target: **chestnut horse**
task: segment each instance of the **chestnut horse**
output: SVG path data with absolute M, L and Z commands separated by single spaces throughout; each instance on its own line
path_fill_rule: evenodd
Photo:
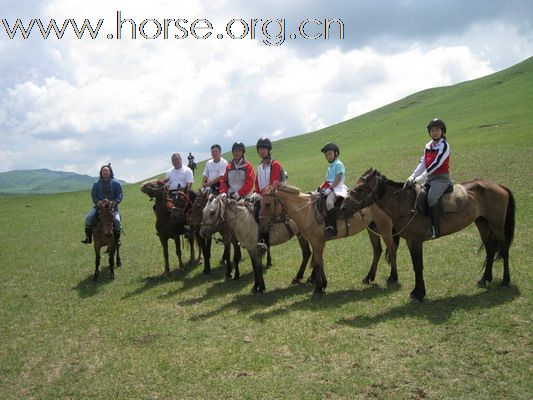
M 295 221 L 302 235 L 308 240 L 312 247 L 315 284 L 315 293 L 322 293 L 327 285 L 327 281 L 324 270 L 323 255 L 326 241 L 342 238 L 356 234 L 367 229 L 373 249 L 373 262 L 370 270 L 363 282 L 367 283 L 374 280 L 378 262 L 382 252 L 379 236 L 375 234 L 372 230 L 378 231 L 382 236 L 386 244 L 391 265 L 391 271 L 388 282 L 396 282 L 398 278 L 397 272 L 396 257 L 397 242 L 395 242 L 393 235 L 393 225 L 391 219 L 377 207 L 366 209 L 364 215 L 354 215 L 347 220 L 341 219 L 337 220 L 337 236 L 327 239 L 325 235 L 324 223 L 317 222 L 315 201 L 316 197 L 308 193 L 302 193 L 299 189 L 283 184 L 279 184 L 268 188 L 263 195 L 263 203 L 260 213 L 260 224 L 264 227 L 269 226 L 272 216 L 279 216 L 283 211 L 290 218 Z M 277 200 L 279 206 L 275 205 Z
M 509 265 L 508 260 L 510 247 L 514 236 L 515 218 L 515 203 L 513 195 L 508 188 L 491 182 L 479 179 L 475 179 L 462 184 L 467 191 L 468 201 L 466 208 L 461 211 L 443 214 L 440 220 L 441 236 L 447 235 L 460 231 L 474 222 L 479 232 L 486 251 L 485 270 L 479 284 L 484 286 L 488 282 L 492 282 L 492 268 L 494 259 L 502 258 L 504 266 L 502 285 L 507 286 L 510 282 Z M 361 177 L 344 202 L 343 207 L 356 211 L 375 203 L 391 217 L 400 236 L 406 239 L 411 255 L 415 277 L 415 287 L 411 293 L 411 297 L 420 301 L 426 294 L 423 276 L 423 242 L 430 239 L 429 228 L 430 224 L 429 218 L 417 213 L 413 208 L 417 194 L 413 188 L 403 189 L 404 184 L 391 181 L 374 169 L 369 169 Z
M 171 210 L 174 205 L 172 199 L 168 196 L 168 192 L 162 180 L 157 180 L 149 181 L 142 184 L 141 191 L 146 194 L 152 199 L 155 199 L 155 204 L 153 207 L 156 217 L 156 231 L 163 248 L 163 252 L 165 265 L 164 273 L 168 275 L 170 273 L 168 247 L 168 240 L 173 238 L 176 248 L 176 252 L 179 262 L 179 268 L 184 269 L 182 258 L 180 243 L 180 235 L 186 234 L 185 227 L 185 223 L 184 219 L 177 216 L 171 216 Z M 191 250 L 190 259 L 194 260 L 193 238 L 188 238 Z
M 221 222 L 227 223 L 235 237 L 237 238 L 242 247 L 246 248 L 250 256 L 254 273 L 255 280 L 252 292 L 263 292 L 265 289 L 261 260 L 263 252 L 257 248 L 258 238 L 258 225 L 254 217 L 254 213 L 246 202 L 239 202 L 229 199 L 225 194 L 218 196 L 210 201 L 204 209 L 201 231 L 202 236 L 206 237 L 211 234 Z M 299 234 L 298 226 L 292 220 L 286 224 L 280 223 L 272 225 L 270 232 L 270 245 L 272 246 L 284 243 L 296 235 L 298 239 L 302 252 L 302 262 L 299 269 L 298 275 L 302 276 L 311 255 L 308 242 Z
M 95 271 L 93 281 L 97 281 L 98 280 L 101 255 L 101 248 L 107 245 L 107 250 L 109 257 L 110 279 L 114 279 L 115 254 L 116 252 L 116 263 L 117 267 L 121 267 L 121 261 L 119 251 L 119 247 L 116 243 L 114 233 L 114 216 L 113 212 L 114 206 L 114 201 L 104 200 L 98 204 L 97 224 L 93 231 L 93 240 L 95 252 Z
M 234 253 L 234 257 L 233 261 L 236 271 L 238 271 L 238 265 L 241 259 L 241 250 L 237 240 L 232 235 L 230 229 L 224 224 L 220 224 L 218 231 L 221 235 L 224 246 L 224 251 L 222 259 L 226 266 L 226 277 L 231 277 L 232 266 L 231 261 L 231 245 L 233 245 Z M 203 210 L 207 204 L 210 196 L 213 196 L 208 192 L 202 193 L 201 191 L 196 197 L 190 213 L 187 217 L 187 222 L 190 232 L 192 232 L 199 235 L 200 231 L 203 213 Z M 202 249 L 204 258 L 204 274 L 210 274 L 211 268 L 210 262 L 212 239 L 210 235 L 208 238 L 202 238 L 205 244 Z M 235 274 L 237 280 L 239 278 L 237 274 Z

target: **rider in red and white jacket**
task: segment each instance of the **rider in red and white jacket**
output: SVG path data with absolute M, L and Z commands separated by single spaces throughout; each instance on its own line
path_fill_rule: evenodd
M 445 191 L 449 188 L 451 181 L 449 176 L 450 148 L 445 136 L 446 132 L 446 126 L 443 120 L 435 117 L 427 126 L 427 130 L 432 140 L 426 144 L 424 153 L 418 165 L 406 182 L 406 186 L 413 183 L 421 184 L 425 183 L 430 188 L 427 192 L 427 201 L 430 212 L 431 225 L 431 234 L 432 238 L 436 238 L 440 236 L 440 219 L 439 200 Z
M 228 163 L 224 176 L 220 180 L 220 194 L 226 194 L 232 198 L 237 200 L 242 198 L 249 199 L 253 190 L 255 174 L 251 163 L 246 160 L 244 156 L 245 150 L 245 145 L 241 142 L 235 142 L 232 147 L 233 160 Z

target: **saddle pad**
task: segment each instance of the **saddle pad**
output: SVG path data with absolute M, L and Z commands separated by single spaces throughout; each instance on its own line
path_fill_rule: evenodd
M 451 212 L 455 213 L 460 212 L 465 209 L 468 203 L 468 195 L 467 191 L 463 185 L 457 184 L 453 184 L 453 192 L 446 193 L 443 195 L 440 201 L 442 212 L 445 213 Z

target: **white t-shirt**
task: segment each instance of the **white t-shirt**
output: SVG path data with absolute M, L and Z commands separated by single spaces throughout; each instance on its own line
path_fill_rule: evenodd
M 207 161 L 204 169 L 203 176 L 207 177 L 208 181 L 211 181 L 220 176 L 223 176 L 225 172 L 228 163 L 225 159 L 221 157 L 217 163 L 212 159 Z
M 187 166 L 183 166 L 179 169 L 171 168 L 166 174 L 166 179 L 168 179 L 167 183 L 169 190 L 176 190 L 179 185 L 182 189 L 189 183 L 194 183 L 193 173 L 191 169 Z

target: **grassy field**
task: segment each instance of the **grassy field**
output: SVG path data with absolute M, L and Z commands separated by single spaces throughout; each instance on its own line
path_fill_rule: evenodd
M 172 258 L 172 275 L 164 278 L 161 249 L 155 233 L 151 204 L 136 184 L 126 186 L 122 209 L 125 233 L 122 250 L 124 266 L 116 271 L 116 281 L 109 281 L 105 267 L 97 285 L 92 282 L 94 251 L 78 242 L 83 237 L 83 217 L 90 204 L 89 192 L 0 199 L 0 341 L 0 399 L 168 399 L 275 398 L 482 399 L 530 399 L 533 393 L 532 288 L 533 194 L 531 189 L 533 142 L 533 58 L 513 68 L 485 78 L 450 87 L 427 90 L 360 117 L 320 131 L 275 143 L 275 156 L 282 161 L 292 184 L 306 190 L 314 188 L 322 181 L 327 164 L 319 150 L 326 141 L 336 141 L 341 147 L 341 157 L 348 170 L 350 186 L 361 173 L 372 165 L 394 180 L 404 180 L 415 166 L 428 137 L 424 126 L 433 116 L 441 116 L 449 126 L 448 137 L 452 151 L 452 177 L 457 181 L 480 177 L 507 185 L 514 192 L 517 204 L 516 238 L 511 249 L 511 287 L 500 289 L 502 263 L 495 264 L 495 281 L 487 290 L 475 286 L 482 273 L 483 254 L 476 254 L 481 241 L 474 227 L 425 245 L 426 301 L 419 303 L 408 300 L 414 279 L 407 249 L 402 241 L 399 253 L 400 285 L 387 286 L 388 267 L 381 261 L 376 284 L 361 284 L 370 264 L 371 251 L 366 234 L 328 243 L 324 267 L 330 283 L 324 296 L 313 296 L 311 285 L 289 285 L 301 260 L 296 240 L 273 249 L 274 267 L 265 273 L 267 292 L 259 296 L 249 293 L 253 279 L 248 257 L 242 265 L 241 281 L 225 281 L 223 267 L 215 267 L 210 277 L 202 275 L 202 266 L 190 264 L 184 272 L 176 270 L 177 258 Z M 214 246 L 214 260 L 220 259 L 221 246 Z M 251 147 L 248 153 L 254 164 L 258 161 Z

